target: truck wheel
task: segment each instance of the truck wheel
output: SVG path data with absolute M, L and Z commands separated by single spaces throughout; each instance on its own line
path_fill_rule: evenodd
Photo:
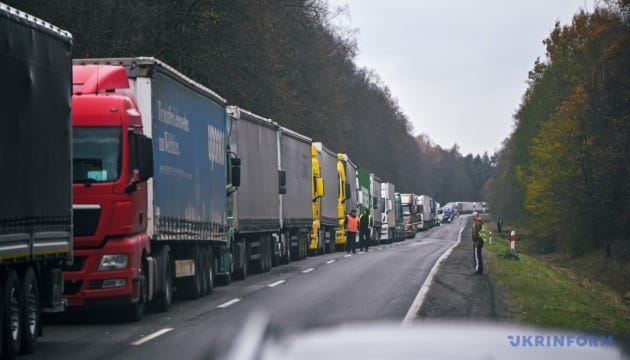
M 201 290 L 202 286 L 201 282 L 203 281 L 202 276 L 203 268 L 200 259 L 198 255 L 194 255 L 195 270 L 195 274 L 192 276 L 182 278 L 180 281 L 184 295 L 188 299 L 193 300 L 198 299 L 201 295 Z
M 306 233 L 301 233 L 301 242 L 303 250 L 302 255 L 303 253 L 303 255 L 302 259 L 306 259 L 306 258 L 308 255 L 308 234 Z
M 242 258 L 239 254 L 239 258 L 241 262 L 241 267 L 235 271 L 235 278 L 238 280 L 244 280 L 246 279 L 248 275 L 249 257 L 249 246 L 248 246 L 246 241 L 244 241 L 242 245 L 243 249 L 244 248 Z
M 322 255 L 326 253 L 326 245 L 325 240 L 326 234 L 325 229 L 321 229 L 318 233 L 318 246 L 316 255 Z
M 231 251 L 228 255 L 229 266 L 228 270 L 226 274 L 218 275 L 217 276 L 217 284 L 222 285 L 229 285 L 231 282 L 232 278 L 232 274 L 234 274 L 234 263 L 233 250 L 231 250 Z M 225 259 L 225 254 L 221 256 Z
M 20 350 L 22 339 L 22 329 L 23 325 L 22 308 L 23 301 L 18 276 L 14 270 L 10 270 L 6 277 L 4 284 L 4 303 L 5 307 L 4 316 L 4 327 L 3 331 L 4 335 L 3 358 L 12 359 L 16 357 Z
M 289 264 L 290 262 L 291 250 L 291 246 L 290 239 L 286 233 L 284 233 L 281 235 L 283 238 L 284 242 L 286 246 L 286 251 L 284 255 L 280 258 L 280 263 L 283 264 Z
M 139 301 L 139 302 L 129 305 L 126 318 L 130 321 L 135 322 L 141 321 L 143 319 L 144 315 L 144 303 L 143 303 Z
M 334 253 L 336 250 L 336 246 L 335 241 L 336 243 L 335 236 L 335 231 L 329 231 L 329 235 L 328 252 L 330 253 Z
M 138 280 L 139 282 L 139 298 L 137 302 L 130 305 L 127 311 L 127 318 L 131 321 L 136 322 L 142 320 L 144 316 L 144 309 L 146 301 L 148 297 L 148 266 L 144 257 L 142 259 L 141 272 Z
M 235 278 L 238 280 L 244 280 L 247 278 L 248 272 L 248 261 L 244 260 L 241 268 L 235 271 Z
M 260 268 L 261 272 L 266 272 L 270 271 L 271 267 L 271 259 L 272 255 L 271 240 L 269 236 L 266 235 L 262 237 L 261 245 L 262 245 L 261 249 Z
M 211 248 L 207 248 L 205 254 L 206 254 L 205 259 L 206 269 L 205 273 L 206 279 L 206 294 L 212 293 L 214 286 L 215 264 L 213 253 Z
M 276 241 L 276 237 L 272 236 L 271 237 L 271 267 L 277 267 L 280 263 L 280 259 L 282 255 L 282 249 L 286 247 L 284 246 L 283 245 L 282 240 L 279 234 Z M 278 243 L 275 242 L 277 241 Z
M 28 267 L 24 273 L 22 279 L 22 293 L 24 297 L 23 312 L 24 325 L 23 330 L 22 353 L 29 354 L 33 352 L 37 342 L 39 330 L 41 326 L 41 322 L 39 290 L 36 276 L 32 268 Z
M 167 312 L 172 304 L 172 270 L 171 263 L 168 252 L 164 249 L 162 256 L 160 256 L 160 260 L 166 262 L 164 268 L 164 272 L 165 273 L 161 274 L 164 282 L 163 289 L 157 293 L 154 299 L 155 309 L 160 312 Z
M 205 248 L 201 248 L 201 254 L 199 258 L 200 272 L 201 277 L 200 282 L 201 287 L 200 292 L 201 297 L 208 293 L 208 275 L 209 271 L 208 266 L 207 252 Z

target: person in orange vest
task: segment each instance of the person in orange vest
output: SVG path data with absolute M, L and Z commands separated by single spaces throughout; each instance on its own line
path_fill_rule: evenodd
M 348 254 L 351 252 L 356 254 L 356 237 L 358 230 L 359 222 L 356 214 L 356 210 L 353 209 L 346 217 L 344 221 L 344 225 L 346 232 L 346 250 Z

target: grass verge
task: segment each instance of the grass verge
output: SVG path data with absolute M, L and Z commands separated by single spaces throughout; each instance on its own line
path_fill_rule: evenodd
M 488 269 L 492 280 L 502 293 L 507 307 L 507 315 L 509 319 L 537 326 L 564 329 L 595 334 L 620 336 L 626 339 L 630 337 L 630 309 L 615 292 L 604 287 L 586 287 L 568 274 L 534 257 L 520 253 L 518 261 L 503 259 L 500 255 L 508 251 L 508 245 L 504 238 L 484 246 L 485 259 L 489 265 Z

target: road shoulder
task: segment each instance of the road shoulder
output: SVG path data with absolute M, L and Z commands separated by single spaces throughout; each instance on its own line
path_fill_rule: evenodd
M 481 275 L 474 274 L 473 263 L 473 254 L 470 230 L 470 224 L 466 223 L 462 236 L 461 242 L 455 247 L 450 255 L 441 265 L 431 284 L 424 300 L 416 316 L 416 320 L 437 319 L 460 320 L 474 320 L 495 321 L 507 319 L 504 302 L 501 297 L 500 291 L 495 287 L 488 273 L 493 271 L 484 261 L 485 274 Z

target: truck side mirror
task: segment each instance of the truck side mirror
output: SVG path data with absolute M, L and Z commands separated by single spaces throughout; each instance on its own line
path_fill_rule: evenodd
M 314 193 L 315 199 L 320 198 L 324 196 L 324 179 L 320 177 L 316 177 L 318 178 L 315 178 L 315 189 Z
M 282 170 L 278 170 L 278 176 L 279 190 L 279 194 L 283 195 L 286 194 L 286 171 Z
M 241 159 L 234 154 L 230 152 L 231 174 L 231 185 L 234 187 L 239 187 L 241 182 Z
M 136 184 L 147 180 L 153 176 L 153 149 L 152 140 L 144 135 L 130 131 L 128 132 L 129 158 L 130 182 L 126 187 L 125 192 L 130 193 L 137 190 Z
M 138 155 L 139 159 L 139 173 L 140 181 L 145 181 L 153 177 L 154 173 L 153 172 L 154 168 L 153 159 L 153 149 L 152 140 L 146 136 L 142 135 L 139 138 L 138 147 L 139 151 Z

